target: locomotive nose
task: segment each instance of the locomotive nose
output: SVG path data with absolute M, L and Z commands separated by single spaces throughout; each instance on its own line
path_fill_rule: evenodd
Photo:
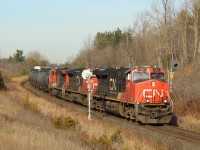
M 167 85 L 166 87 L 166 83 L 160 81 L 154 80 L 151 80 L 144 82 L 136 86 L 139 87 L 141 89 L 140 92 L 140 100 L 138 101 L 145 103 L 167 103 L 168 101 L 168 96 L 167 91 L 169 91 Z M 141 88 L 144 87 L 146 88 Z

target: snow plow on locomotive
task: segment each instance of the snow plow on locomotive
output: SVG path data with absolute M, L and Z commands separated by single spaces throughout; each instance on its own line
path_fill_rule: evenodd
M 164 78 L 165 72 L 163 69 L 151 67 L 146 67 L 124 68 L 123 67 L 118 69 L 114 68 L 98 68 L 90 71 L 95 75 L 91 79 L 91 87 L 92 95 L 91 108 L 106 112 L 110 112 L 122 116 L 126 118 L 144 123 L 151 124 L 164 124 L 169 123 L 172 117 L 172 101 L 170 97 L 170 86 L 166 83 Z M 48 92 L 55 96 L 56 96 L 88 106 L 87 95 L 87 81 L 82 78 L 81 74 L 86 68 L 72 69 L 54 68 L 48 71 Z M 34 85 L 40 84 L 35 82 L 39 82 L 32 79 L 36 76 L 42 76 L 40 70 L 39 72 L 35 71 L 35 75 L 34 76 L 32 71 L 29 76 L 29 81 Z

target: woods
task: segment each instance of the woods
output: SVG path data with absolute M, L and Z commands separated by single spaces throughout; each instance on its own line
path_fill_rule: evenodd
M 129 67 L 137 65 L 155 65 L 166 68 L 169 68 L 169 64 L 172 59 L 177 59 L 181 62 L 182 66 L 186 66 L 190 65 L 194 63 L 199 63 L 200 51 L 200 43 L 199 37 L 200 23 L 199 18 L 200 6 L 200 2 L 196 0 L 190 1 L 183 1 L 180 8 L 175 7 L 175 1 L 171 0 L 156 0 L 152 5 L 152 9 L 149 11 L 145 11 L 140 13 L 135 17 L 134 21 L 133 26 L 123 31 L 119 28 L 113 31 L 97 32 L 93 40 L 87 39 L 84 46 L 73 62 L 73 66 L 76 67 L 80 66 L 91 67 L 97 66 L 98 67 L 116 67 L 125 66 Z

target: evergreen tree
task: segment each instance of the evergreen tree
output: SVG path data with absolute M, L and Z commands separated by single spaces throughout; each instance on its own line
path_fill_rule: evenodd
M 18 50 L 17 48 L 15 55 L 14 53 L 13 57 L 11 56 L 9 57 L 9 61 L 12 62 L 23 62 L 25 60 L 25 56 L 23 56 L 23 50 Z

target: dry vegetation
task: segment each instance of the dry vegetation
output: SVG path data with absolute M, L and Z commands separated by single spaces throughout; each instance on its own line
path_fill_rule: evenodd
M 0 70 L 3 76 L 5 81 L 8 81 L 13 77 L 24 75 L 27 75 L 29 70 L 30 70 L 30 63 L 28 62 L 21 62 L 13 63 L 8 61 L 10 60 L 6 59 L 0 59 Z
M 199 69 L 200 71 L 200 66 L 195 64 L 188 67 L 183 68 L 176 72 L 174 82 L 174 96 L 173 94 L 174 100 L 174 111 L 177 118 L 177 125 L 181 128 L 192 131 L 200 133 L 200 102 L 199 98 L 200 92 L 200 87 L 199 83 L 200 79 L 200 74 Z
M 0 144 L 1 149 L 67 149 L 65 148 L 72 149 L 87 149 L 87 146 L 83 145 L 77 141 L 77 137 L 67 133 L 60 130 L 56 130 L 52 125 L 51 127 L 51 121 L 49 117 L 45 117 L 40 114 L 37 110 L 38 109 L 33 109 L 30 111 L 23 106 L 20 89 L 14 87 L 10 87 L 9 92 L 1 92 L 0 95 L 0 133 Z M 35 103 L 35 108 L 37 108 L 37 106 Z
M 27 77 L 20 77 L 18 78 L 14 78 L 8 85 L 8 92 L 0 92 L 0 131 L 0 141 L 1 149 L 71 149 L 149 149 L 168 149 L 164 147 L 166 146 L 158 147 L 157 144 L 144 138 L 141 139 L 132 132 L 130 133 L 116 125 L 111 125 L 103 121 L 98 120 L 94 119 L 88 123 L 87 115 L 82 113 L 73 111 L 69 108 L 64 107 L 32 94 L 24 89 L 20 86 L 20 82 L 21 82 L 27 79 Z

